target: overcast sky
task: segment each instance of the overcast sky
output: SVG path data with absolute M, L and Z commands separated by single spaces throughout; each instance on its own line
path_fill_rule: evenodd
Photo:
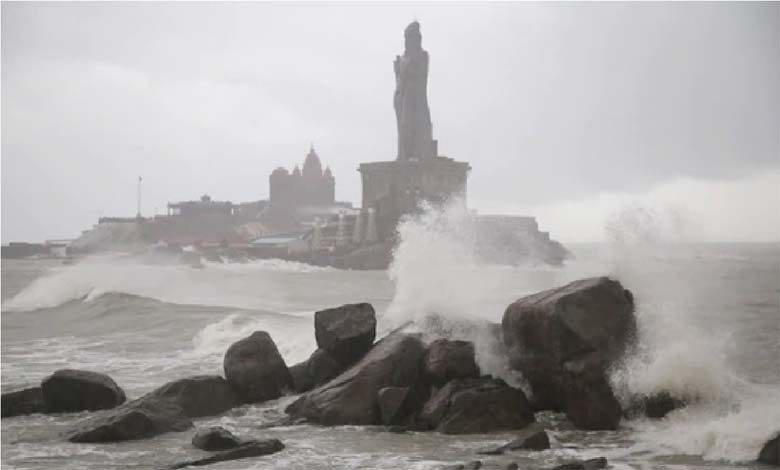
M 698 240 L 780 240 L 780 3 L 497 3 L 493 4 L 217 3 L 2 3 L 2 238 L 2 242 L 76 236 L 102 216 L 131 216 L 135 214 L 137 176 L 143 175 L 143 213 L 164 212 L 167 201 L 190 200 L 208 192 L 214 199 L 241 202 L 268 198 L 268 174 L 276 167 L 301 164 L 311 142 L 336 177 L 336 198 L 360 205 L 359 162 L 395 159 L 396 132 L 392 98 L 394 89 L 393 58 L 403 52 L 403 28 L 417 18 L 430 56 L 429 95 L 434 131 L 441 154 L 470 162 L 469 205 L 479 211 L 537 215 L 541 228 L 562 241 L 603 240 L 605 220 L 626 207 L 642 206 L 683 219 Z

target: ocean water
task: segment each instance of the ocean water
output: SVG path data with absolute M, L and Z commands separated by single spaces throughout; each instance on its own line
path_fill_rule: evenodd
M 367 301 L 377 309 L 379 334 L 410 321 L 429 335 L 443 334 L 475 340 L 480 367 L 522 387 L 522 378 L 508 371 L 487 336 L 471 328 L 458 328 L 459 320 L 477 318 L 499 323 L 505 307 L 518 297 L 584 277 L 605 274 L 618 279 L 635 294 L 640 335 L 638 352 L 614 370 L 612 380 L 620 393 L 650 393 L 661 389 L 702 397 L 699 403 L 658 420 L 626 420 L 616 432 L 575 431 L 562 416 L 542 413 L 536 417 L 549 427 L 553 448 L 540 452 L 518 452 L 498 457 L 478 456 L 475 451 L 511 440 L 512 433 L 449 437 L 435 433 L 391 434 L 377 427 L 325 427 L 302 425 L 264 429 L 262 425 L 281 417 L 292 396 L 259 405 L 239 407 L 219 417 L 196 420 L 196 426 L 221 425 L 245 437 L 279 437 L 287 447 L 283 452 L 266 457 L 219 464 L 213 468 L 360 469 L 427 469 L 479 459 L 490 469 L 516 461 L 522 469 L 544 469 L 569 459 L 606 456 L 614 468 L 758 468 L 753 462 L 763 442 L 780 429 L 780 247 L 776 244 L 611 244 L 570 246 L 576 257 L 561 268 L 532 265 L 512 267 L 480 264 L 451 232 L 450 222 L 401 226 L 402 242 L 390 271 L 343 271 L 274 260 L 255 261 L 245 264 L 207 264 L 205 269 L 155 263 L 118 254 L 87 258 L 72 266 L 44 260 L 8 260 L 2 262 L 2 391 L 6 392 L 34 384 L 63 366 L 108 372 L 133 399 L 171 380 L 195 374 L 222 374 L 222 356 L 229 345 L 257 329 L 270 332 L 289 366 L 306 358 L 315 348 L 313 311 L 345 303 Z M 49 469 L 159 468 L 206 454 L 189 445 L 195 430 L 117 444 L 71 444 L 61 434 L 89 414 L 19 416 L 2 420 L 2 468 Z

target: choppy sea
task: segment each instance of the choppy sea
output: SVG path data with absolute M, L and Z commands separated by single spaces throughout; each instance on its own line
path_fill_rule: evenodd
M 3 260 L 2 265 L 2 392 L 36 384 L 54 370 L 66 367 L 102 371 L 113 377 L 133 399 L 171 380 L 195 374 L 222 374 L 222 356 L 229 345 L 256 330 L 269 331 L 289 366 L 308 357 L 315 348 L 313 311 L 359 300 L 372 303 L 377 311 L 379 334 L 410 320 L 425 328 L 424 318 L 433 313 L 446 320 L 481 319 L 499 322 L 507 304 L 522 296 L 587 276 L 611 275 L 635 293 L 640 336 L 638 352 L 612 374 L 617 388 L 636 394 L 664 389 L 703 397 L 699 404 L 674 412 L 662 420 L 626 420 L 616 432 L 585 432 L 572 429 L 561 415 L 539 414 L 551 431 L 551 450 L 480 458 L 475 451 L 508 441 L 512 433 L 451 437 L 434 433 L 392 434 L 373 427 L 323 427 L 302 425 L 265 429 L 261 426 L 280 417 L 293 396 L 259 405 L 239 407 L 220 417 L 196 420 L 196 426 L 221 425 L 244 437 L 278 437 L 287 449 L 271 456 L 214 465 L 214 469 L 243 468 L 328 469 L 333 468 L 390 469 L 424 469 L 482 459 L 486 468 L 516 462 L 524 469 L 544 469 L 569 459 L 606 456 L 613 468 L 751 468 L 763 442 L 780 429 L 780 244 L 685 244 L 619 247 L 606 244 L 569 246 L 576 257 L 562 267 L 485 265 L 456 252 L 440 240 L 423 240 L 401 248 L 390 271 L 345 271 L 274 260 L 235 264 L 207 263 L 204 269 L 157 263 L 118 254 L 97 255 L 67 266 L 56 260 Z M 13 417 L 2 420 L 2 467 L 9 469 L 58 469 L 159 468 L 204 454 L 189 444 L 194 431 L 171 433 L 152 439 L 114 444 L 75 444 L 64 441 L 60 434 L 88 414 Z M 501 375 L 500 362 L 474 338 L 477 343 L 478 360 L 483 370 Z

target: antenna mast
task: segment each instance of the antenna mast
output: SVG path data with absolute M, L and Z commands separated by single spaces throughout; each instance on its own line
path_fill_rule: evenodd
M 142 177 L 140 176 L 138 177 L 137 196 L 137 218 L 140 219 L 141 217 L 141 189 Z

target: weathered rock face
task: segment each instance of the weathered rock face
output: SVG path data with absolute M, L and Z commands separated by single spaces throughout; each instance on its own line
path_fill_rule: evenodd
M 570 421 L 579 429 L 592 430 L 612 430 L 617 429 L 623 414 L 620 404 L 613 392 L 606 371 L 607 361 L 600 357 L 600 353 L 594 353 L 586 357 L 575 361 L 568 361 L 564 366 L 564 391 L 565 412 Z
M 190 466 L 203 466 L 215 463 L 233 460 L 269 455 L 280 451 L 284 449 L 284 445 L 277 439 L 261 440 L 249 441 L 233 449 L 224 451 L 202 459 L 177 464 L 169 467 L 170 470 L 184 468 Z
M 41 413 L 45 411 L 45 405 L 43 399 L 43 395 L 40 387 L 34 387 L 2 394 L 2 403 L 1 405 L 3 418 L 36 413 Z
M 606 458 L 602 457 L 580 461 L 576 461 L 562 464 L 557 466 L 552 469 L 554 470 L 598 470 L 606 468 L 608 463 Z
M 549 438 L 546 432 L 542 429 L 537 428 L 532 425 L 517 434 L 517 438 L 497 448 L 479 452 L 479 454 L 486 455 L 499 455 L 509 451 L 520 450 L 544 450 L 550 448 Z
M 231 345 L 224 356 L 224 370 L 227 381 L 243 402 L 250 403 L 255 403 L 278 398 L 287 390 L 292 390 L 293 386 L 292 378 L 286 365 L 275 344 L 268 333 L 263 331 L 256 331 L 249 336 Z
M 332 358 L 345 367 L 351 365 L 360 359 L 371 349 L 376 335 L 376 323 L 375 312 L 370 303 L 356 303 L 315 312 L 315 334 L 318 347 L 327 351 Z
M 522 391 L 510 387 L 502 380 L 487 376 L 476 379 L 459 379 L 451 381 L 431 397 L 421 411 L 418 420 L 430 428 L 446 434 L 459 434 L 482 433 L 502 430 L 521 429 L 535 421 L 531 407 Z
M 393 425 L 398 424 L 405 415 L 404 410 L 407 399 L 409 397 L 410 387 L 386 387 L 379 390 L 377 398 L 380 410 L 382 424 L 387 425 Z
M 454 379 L 479 377 L 479 369 L 475 361 L 474 343 L 467 341 L 439 339 L 429 344 L 425 362 L 425 371 L 432 383 L 440 386 Z
M 766 443 L 761 450 L 758 457 L 758 462 L 769 465 L 780 466 L 780 432 L 775 437 L 766 442 Z
M 149 438 L 166 432 L 183 431 L 190 428 L 193 424 L 178 405 L 169 400 L 143 398 L 125 404 L 115 409 L 104 411 L 99 415 L 88 419 L 78 425 L 77 429 L 68 435 L 68 441 L 83 443 L 113 442 Z
M 303 393 L 330 380 L 335 377 L 345 369 L 336 360 L 332 358 L 328 352 L 323 349 L 318 349 L 307 360 L 293 366 L 290 369 L 295 391 L 297 393 Z
M 326 425 L 338 425 L 355 424 L 362 425 L 379 424 L 381 419 L 378 402 L 378 391 L 386 387 L 403 387 L 412 386 L 420 378 L 425 350 L 423 343 L 417 336 L 406 334 L 392 334 L 376 344 L 373 349 L 356 364 L 336 378 L 304 395 L 285 410 L 294 417 L 304 417 L 310 421 Z
M 631 418 L 639 416 L 643 416 L 654 419 L 663 418 L 669 413 L 675 410 L 686 406 L 696 399 L 682 399 L 671 395 L 669 392 L 664 391 L 647 396 L 637 396 L 632 398 L 627 409 L 624 412 L 624 416 Z
M 221 451 L 235 448 L 241 445 L 241 440 L 235 436 L 223 427 L 216 426 L 200 430 L 196 433 L 192 440 L 192 445 L 197 448 L 208 451 Z
M 506 308 L 502 321 L 503 338 L 508 351 L 511 366 L 521 372 L 531 385 L 533 392 L 532 401 L 537 409 L 551 409 L 560 411 L 564 409 L 564 387 L 562 370 L 564 363 L 578 359 L 587 354 L 598 352 L 609 362 L 619 357 L 626 349 L 634 338 L 636 330 L 633 295 L 618 282 L 604 277 L 576 281 L 565 286 L 542 292 L 518 300 Z
M 233 390 L 224 378 L 214 375 L 204 375 L 202 376 L 194 376 L 168 383 L 150 393 L 149 396 L 154 396 L 169 399 L 181 407 L 187 417 L 199 417 L 216 415 L 240 405 L 240 401 Z
M 47 412 L 71 412 L 87 410 L 96 410 L 113 408 L 125 402 L 126 398 L 124 391 L 107 375 L 95 372 L 69 369 L 63 369 L 56 372 L 42 381 L 41 387 L 43 398 Z

